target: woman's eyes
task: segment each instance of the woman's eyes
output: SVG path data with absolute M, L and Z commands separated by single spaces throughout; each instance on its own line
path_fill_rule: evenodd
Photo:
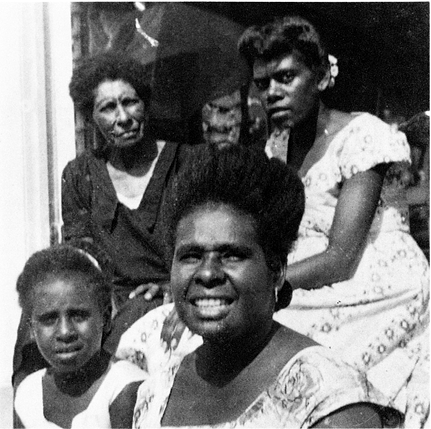
M 102 112 L 106 112 L 115 110 L 116 106 L 116 103 L 108 103 L 106 104 L 101 106 L 99 110 Z
M 84 311 L 77 311 L 72 314 L 73 321 L 80 322 L 87 320 L 89 317 L 89 316 L 88 312 Z
M 280 83 L 287 84 L 291 82 L 293 80 L 294 76 L 292 73 L 288 72 L 279 72 L 281 73 L 277 73 L 274 77 L 275 80 Z
M 222 259 L 228 262 L 238 262 L 243 260 L 244 258 L 245 260 L 245 255 L 235 252 L 226 252 L 222 255 Z
M 272 79 L 279 83 L 284 84 L 288 84 L 292 82 L 295 76 L 295 75 L 290 72 L 279 72 L 274 74 L 271 78 L 268 78 L 254 79 L 254 82 L 258 90 L 263 91 L 267 90 L 269 87 Z
M 179 260 L 184 263 L 194 263 L 200 260 L 200 255 L 197 253 L 187 253 L 180 255 Z
M 121 105 L 125 107 L 130 107 L 139 104 L 140 100 L 137 98 L 123 98 L 125 99 L 121 100 Z M 114 111 L 117 107 L 117 103 L 115 102 L 106 102 L 108 103 L 104 104 L 99 108 L 100 112 L 109 112 Z
M 218 257 L 221 262 L 237 262 L 241 261 L 245 259 L 245 255 L 239 253 L 229 252 L 224 252 L 226 253 L 221 253 Z M 191 253 L 193 254 L 185 254 L 180 256 L 179 260 L 184 263 L 192 264 L 194 263 L 198 263 L 203 257 L 202 255 L 195 253 Z

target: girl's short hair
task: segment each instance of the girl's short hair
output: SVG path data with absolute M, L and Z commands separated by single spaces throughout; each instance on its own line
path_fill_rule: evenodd
M 72 279 L 78 276 L 82 276 L 85 280 L 85 286 L 91 290 L 102 314 L 111 307 L 111 300 L 112 284 L 109 279 L 102 271 L 97 261 L 93 255 L 89 255 L 85 250 L 66 244 L 58 244 L 42 250 L 35 252 L 27 261 L 22 272 L 19 276 L 17 282 L 17 290 L 19 297 L 19 301 L 24 313 L 27 317 L 31 316 L 33 305 L 32 299 L 33 291 L 35 287 L 51 278 L 68 279 Z
M 320 35 L 311 22 L 299 16 L 288 16 L 281 18 L 277 18 L 273 21 L 262 26 L 253 26 L 248 28 L 241 36 L 238 43 L 238 49 L 252 68 L 254 61 L 259 58 L 268 61 L 278 58 L 283 55 L 288 55 L 295 51 L 299 53 L 305 65 L 312 70 L 315 70 L 323 76 L 329 66 L 328 54 Z

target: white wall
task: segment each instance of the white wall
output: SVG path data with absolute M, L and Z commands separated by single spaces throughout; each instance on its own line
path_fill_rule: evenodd
M 9 387 L 12 370 L 12 357 L 20 311 L 15 290 L 16 280 L 26 260 L 33 252 L 49 245 L 50 232 L 49 215 L 49 182 L 53 184 L 51 194 L 58 197 L 59 183 L 59 174 L 67 160 L 74 158 L 74 138 L 73 107 L 67 92 L 72 66 L 70 7 L 69 2 L 44 3 L 40 2 L 6 3 L 0 2 L 0 56 L 2 64 L 0 71 L 0 284 L 1 295 L 0 304 L 0 337 L 2 351 L 0 355 L 0 390 Z M 0 419 L 5 417 L 8 406 L 0 402 Z M 6 427 L 4 421 L 0 420 L 0 427 Z M 59 214 L 59 200 L 56 205 Z M 5 397 L 1 393 L 0 401 Z

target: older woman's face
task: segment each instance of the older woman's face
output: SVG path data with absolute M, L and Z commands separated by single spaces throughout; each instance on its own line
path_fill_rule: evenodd
M 93 119 L 102 134 L 111 146 L 122 148 L 131 146 L 143 140 L 145 127 L 145 109 L 144 102 L 140 99 L 135 90 L 130 84 L 121 80 L 108 80 L 100 83 L 95 90 L 95 94 L 93 112 Z
M 266 330 L 271 325 L 274 306 L 274 273 L 270 271 L 266 263 L 263 250 L 259 244 L 253 222 L 249 216 L 239 212 L 225 205 L 199 207 L 185 217 L 178 223 L 174 257 L 171 273 L 171 285 L 176 307 L 180 317 L 192 331 L 210 340 L 243 338 Z
M 289 128 L 294 127 L 299 124 L 307 118 L 312 110 L 318 105 L 321 91 L 326 88 L 325 81 L 320 80 L 317 74 L 305 65 L 298 54 L 294 52 L 291 54 L 282 56 L 276 59 L 268 61 L 261 59 L 256 60 L 253 67 L 253 79 L 260 93 L 261 98 L 268 115 L 268 119 L 278 128 Z

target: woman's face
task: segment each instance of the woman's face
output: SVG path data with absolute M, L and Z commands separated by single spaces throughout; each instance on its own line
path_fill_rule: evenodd
M 320 79 L 317 73 L 306 66 L 299 54 L 294 51 L 292 54 L 284 55 L 276 59 L 268 61 L 261 59 L 256 60 L 253 67 L 253 78 L 261 97 L 264 106 L 269 118 L 275 127 L 280 128 L 289 128 L 294 127 L 306 120 L 312 111 L 318 106 L 320 98 L 320 92 L 326 88 L 327 84 L 327 78 Z
M 93 114 L 93 120 L 108 143 L 114 147 L 121 148 L 126 148 L 134 145 L 142 140 L 144 136 L 146 119 L 144 102 L 140 99 L 135 90 L 130 84 L 121 80 L 106 80 L 99 84 L 95 91 Z
M 88 362 L 100 349 L 106 320 L 99 307 L 93 293 L 84 286 L 86 280 L 81 274 L 68 279 L 60 279 L 56 277 L 50 277 L 45 281 L 35 286 L 32 297 L 34 302 L 31 317 L 32 333 L 42 355 L 56 372 L 75 372 Z
M 273 323 L 275 275 L 267 266 L 263 250 L 259 244 L 252 218 L 226 205 L 206 206 L 198 207 L 178 223 L 173 263 L 171 271 L 171 285 L 176 307 L 180 317 L 192 331 L 209 340 L 231 340 L 237 338 L 245 338 L 265 331 Z

